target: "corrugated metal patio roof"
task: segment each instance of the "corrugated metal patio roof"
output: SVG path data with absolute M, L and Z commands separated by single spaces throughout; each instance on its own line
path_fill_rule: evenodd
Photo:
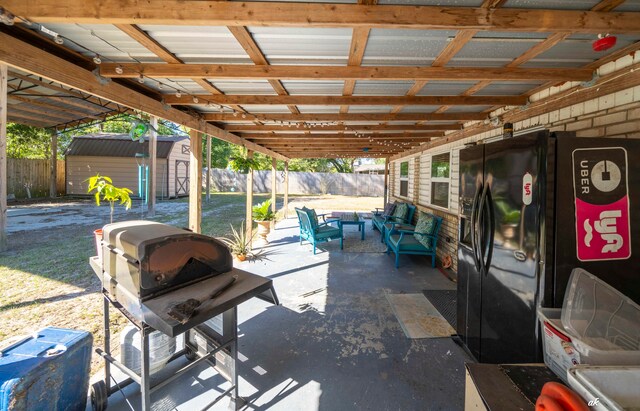
M 64 155 L 69 156 L 93 156 L 116 157 L 134 157 L 140 153 L 149 153 L 149 143 L 147 139 L 142 143 L 132 140 L 128 134 L 95 134 L 95 135 L 75 136 Z M 157 158 L 164 158 L 168 157 L 175 143 L 186 140 L 188 141 L 188 137 L 184 136 L 158 136 L 157 147 Z

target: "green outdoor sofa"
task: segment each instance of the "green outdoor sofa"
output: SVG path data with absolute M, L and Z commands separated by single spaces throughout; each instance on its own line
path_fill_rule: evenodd
M 436 267 L 436 246 L 439 232 L 443 219 L 432 214 L 421 211 L 417 222 L 415 226 L 401 224 L 393 224 L 386 232 L 385 240 L 387 247 L 387 254 L 393 251 L 395 255 L 395 267 L 399 268 L 399 258 L 401 254 L 414 255 L 422 255 L 431 256 L 432 260 L 432 267 Z
M 385 224 L 393 223 L 406 224 L 411 224 L 416 208 L 415 206 L 408 203 L 397 202 L 387 204 L 382 212 L 377 209 L 372 218 L 372 229 L 378 229 L 381 233 L 381 242 L 384 242 L 385 234 Z

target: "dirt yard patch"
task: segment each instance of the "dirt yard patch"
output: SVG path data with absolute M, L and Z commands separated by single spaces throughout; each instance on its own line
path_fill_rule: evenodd
M 31 333 L 45 326 L 51 326 L 80 329 L 92 332 L 94 336 L 94 346 L 102 346 L 104 339 L 102 328 L 102 301 L 99 281 L 90 268 L 88 262 L 90 256 L 96 255 L 92 231 L 109 221 L 109 210 L 107 206 L 97 207 L 88 201 L 45 203 L 9 208 L 8 229 L 10 250 L 0 255 L 0 318 L 0 340 L 14 336 Z M 245 195 L 220 193 L 212 195 L 211 203 L 203 203 L 202 230 L 204 234 L 214 236 L 229 235 L 229 222 L 237 227 L 245 216 Z M 323 211 L 369 211 L 382 205 L 382 199 L 366 197 L 325 196 L 290 197 L 289 216 L 294 217 L 293 207 L 305 205 Z M 159 203 L 155 220 L 182 227 L 187 226 L 187 199 Z M 111 309 L 111 318 L 113 334 L 112 347 L 117 347 L 119 338 L 117 331 L 123 328 L 128 321 Z M 118 210 L 114 221 L 138 219 L 143 217 L 140 205 L 135 205 L 130 211 Z M 94 355 L 92 363 L 92 373 L 102 367 L 102 361 Z M 253 203 L 264 201 L 268 196 L 256 195 Z M 282 207 L 282 198 L 278 196 L 278 208 Z

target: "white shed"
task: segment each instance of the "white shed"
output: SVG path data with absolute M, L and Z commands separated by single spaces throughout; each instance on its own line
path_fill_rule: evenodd
M 149 141 L 140 143 L 131 139 L 128 134 L 95 134 L 74 137 L 66 152 L 66 193 L 77 195 L 87 194 L 88 179 L 97 174 L 111 177 L 114 185 L 118 187 L 126 187 L 132 190 L 135 196 L 140 196 L 139 189 L 140 172 L 144 175 L 144 169 L 149 163 Z M 187 136 L 158 136 L 157 147 L 156 196 L 160 198 L 168 198 L 189 195 L 189 154 L 190 142 Z

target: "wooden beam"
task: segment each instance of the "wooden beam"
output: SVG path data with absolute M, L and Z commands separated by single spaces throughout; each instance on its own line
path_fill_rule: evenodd
M 103 63 L 100 67 L 100 75 L 109 78 L 136 78 L 141 75 L 154 78 L 192 78 L 196 77 L 207 78 L 245 80 L 261 79 L 268 80 L 378 80 L 445 80 L 458 81 L 481 80 L 527 81 L 531 80 L 578 81 L 591 79 L 593 71 L 586 69 L 564 68 L 498 68 L 476 67 L 424 67 L 402 66 L 360 66 L 356 67 L 340 66 L 299 66 L 294 65 L 256 66 L 233 64 L 222 65 L 206 64 L 124 63 Z M 122 69 L 122 75 L 115 72 L 118 67 Z
M 640 86 L 640 63 L 623 69 L 628 74 L 621 76 L 618 71 L 599 78 L 592 87 L 585 88 L 581 86 L 577 86 L 553 95 L 548 98 L 533 102 L 525 108 L 515 109 L 502 115 L 503 121 L 513 123 L 556 110 L 606 95 L 638 86 Z M 449 134 L 442 138 L 420 147 L 404 151 L 390 159 L 394 160 L 445 144 L 452 143 L 493 129 L 496 127 L 479 123 L 471 127 Z
M 403 132 L 416 131 L 458 130 L 463 127 L 459 124 L 453 123 L 451 124 L 402 125 L 393 124 L 377 125 L 349 125 L 346 130 L 344 125 L 331 125 L 323 127 L 293 127 L 281 125 L 246 125 L 230 124 L 222 127 L 224 130 L 232 132 L 248 132 L 265 133 L 277 131 L 284 134 L 289 133 L 299 133 L 303 131 L 308 131 L 312 133 L 331 133 L 335 131 L 340 131 L 344 133 L 352 133 L 366 131 L 384 131 L 390 133 L 397 131 Z
M 383 202 L 383 206 L 384 204 L 385 206 L 388 201 L 388 173 L 389 163 L 388 158 L 385 158 L 384 167 L 384 185 Z
M 259 140 L 260 144 L 265 147 L 270 148 L 281 145 L 293 145 L 302 147 L 311 146 L 317 146 L 321 147 L 326 145 L 337 144 L 341 144 L 346 146 L 350 145 L 376 145 L 380 143 L 398 144 L 430 142 L 434 138 L 416 138 L 394 139 L 374 139 L 371 141 L 367 138 L 352 138 L 350 139 L 336 138 L 334 139 L 316 139 L 312 140 L 304 139 L 279 139 Z
M 527 97 L 521 96 L 335 96 L 301 95 L 292 96 L 286 95 L 271 96 L 267 95 L 200 95 L 175 97 L 175 95 L 167 95 L 164 99 L 167 104 L 174 105 L 190 105 L 203 106 L 208 103 L 227 105 L 233 104 L 244 105 L 372 105 L 453 105 L 524 105 Z M 194 103 L 194 97 L 198 99 L 198 103 Z
M 158 118 L 154 116 L 151 116 L 150 121 L 151 128 L 150 132 L 149 145 L 149 181 L 147 185 L 148 190 L 147 195 L 147 216 L 155 216 L 156 198 L 157 192 L 157 169 L 158 171 L 157 162 L 157 132 L 155 131 L 158 127 Z
M 249 169 L 246 179 L 246 206 L 245 221 L 246 239 L 253 239 L 253 222 L 252 217 L 253 195 L 253 170 Z M 253 151 L 247 150 L 246 159 L 253 159 Z M 252 242 L 249 242 L 251 249 Z
M 0 252 L 7 251 L 7 234 L 6 230 L 7 222 L 7 156 L 6 152 L 7 144 L 7 116 L 8 108 L 7 95 L 8 89 L 7 85 L 8 77 L 8 68 L 6 64 L 0 63 Z
M 206 170 L 207 168 L 205 187 L 206 185 L 206 202 L 209 203 L 211 196 L 210 190 L 211 176 L 211 164 L 212 152 L 211 154 L 212 146 L 212 140 L 211 136 L 206 136 L 207 145 L 207 149 L 206 154 L 207 152 Z
M 146 32 L 135 25 L 131 24 L 115 24 L 116 27 L 128 35 L 157 56 L 168 63 L 180 64 L 184 62 L 167 49 L 149 36 Z
M 575 10 L 523 9 L 511 8 L 488 8 L 390 5 L 335 4 L 275 2 L 226 2 L 206 0 L 169 0 L 149 2 L 142 2 L 135 0 L 67 0 L 63 3 L 17 0 L 3 0 L 3 6 L 14 14 L 41 23 L 126 24 L 224 26 L 347 27 L 398 28 L 452 30 L 470 29 L 498 31 L 549 32 L 569 31 L 577 33 L 640 33 L 640 27 L 637 23 L 638 13 L 630 12 L 617 13 L 587 12 Z
M 250 140 L 280 140 L 303 141 L 326 140 L 366 140 L 370 138 L 377 139 L 402 140 L 409 139 L 414 139 L 434 137 L 440 137 L 445 134 L 437 130 L 432 132 L 417 133 L 373 134 L 362 135 L 335 133 L 318 133 L 310 134 L 306 133 L 290 134 L 270 134 L 260 133 L 242 134 L 242 138 Z
M 425 113 L 409 113 L 387 114 L 382 113 L 328 114 L 324 113 L 320 114 L 247 114 L 244 119 L 225 113 L 207 113 L 202 115 L 205 121 L 237 121 L 242 120 L 249 121 L 253 120 L 268 121 L 304 121 L 308 122 L 355 121 L 425 121 L 429 120 L 438 121 L 483 120 L 488 117 L 486 113 L 445 113 L 441 114 Z
M 128 35 L 150 51 L 168 63 L 181 64 L 184 62 L 177 57 L 148 34 L 137 26 L 128 24 L 118 24 L 115 26 Z M 213 94 L 224 94 L 205 79 L 199 78 L 190 79 L 195 82 L 205 90 Z M 235 111 L 244 112 L 242 108 L 238 106 L 231 106 Z
M 359 27 L 353 29 L 348 60 L 348 66 L 360 66 L 362 62 L 368 39 L 370 28 L 364 27 Z M 354 91 L 356 83 L 354 80 L 345 80 L 343 88 L 343 96 L 351 96 Z M 348 113 L 348 105 L 343 105 L 340 109 L 340 113 Z
M 595 6 L 591 8 L 591 11 L 611 11 L 625 2 L 625 0 L 603 0 Z
M 272 152 L 252 143 L 243 140 L 232 134 L 181 111 L 168 107 L 161 102 L 141 94 L 115 82 L 101 84 L 93 73 L 52 55 L 4 33 L 0 33 L 0 61 L 24 71 L 40 76 L 118 104 L 148 113 L 205 133 L 225 141 L 253 149 L 269 156 L 275 156 L 280 159 L 285 160 L 284 156 Z
M 289 186 L 289 162 L 285 160 L 284 167 L 284 199 L 283 203 L 284 217 L 285 219 L 288 218 L 288 208 Z
M 202 198 L 202 136 L 200 132 L 196 130 L 190 130 L 189 176 L 189 229 L 196 233 L 201 233 Z
M 256 65 L 265 66 L 269 65 L 269 63 L 257 44 L 246 27 L 238 26 L 230 26 L 226 28 L 232 33 L 251 59 Z M 288 95 L 288 93 L 280 81 L 276 80 L 269 80 L 269 83 L 278 95 Z M 299 111 L 295 105 L 289 105 L 289 108 L 292 113 L 299 113 Z
M 57 146 L 58 148 L 57 139 L 57 131 L 51 132 L 50 155 L 50 168 L 49 191 L 49 198 L 56 198 L 58 193 L 57 192 Z
M 297 158 L 385 158 L 396 154 L 395 152 L 379 153 L 362 152 L 356 153 L 335 154 L 333 153 L 319 153 L 319 154 L 304 152 L 286 152 L 287 156 L 292 159 Z
M 558 32 L 553 34 L 543 41 L 535 45 L 505 66 L 508 68 L 515 68 L 529 61 L 548 50 L 567 38 L 572 33 L 568 31 Z M 609 12 L 619 5 L 624 1 L 610 0 L 604 0 L 592 7 L 591 11 L 598 11 Z M 471 96 L 491 84 L 491 81 L 483 80 L 474 85 L 461 94 Z M 451 107 L 443 106 L 436 111 L 442 113 Z M 599 66 L 588 65 L 583 68 L 590 69 L 594 69 Z M 545 85 L 545 89 L 550 85 Z M 531 96 L 531 92 L 526 94 Z
M 274 158 L 272 158 L 271 171 L 271 210 L 275 216 L 276 211 L 277 191 L 277 160 Z M 271 220 L 271 229 L 275 229 L 275 220 Z

